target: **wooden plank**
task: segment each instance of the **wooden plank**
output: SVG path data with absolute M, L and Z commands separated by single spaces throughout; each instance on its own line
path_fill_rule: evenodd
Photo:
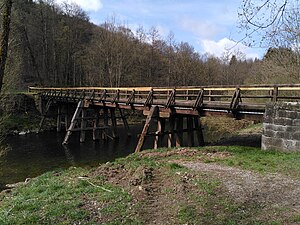
M 155 132 L 156 134 L 154 141 L 154 149 L 158 149 L 157 148 L 162 146 L 162 143 L 165 130 L 165 119 L 163 118 L 158 118 L 157 123 L 157 131 Z
M 158 119 L 157 122 L 157 131 L 155 132 L 156 134 L 154 141 L 154 147 L 152 148 L 157 149 L 159 145 L 158 141 L 159 143 L 159 138 L 161 134 L 161 130 L 162 132 L 161 127 L 161 120 Z
M 158 132 L 156 131 L 154 132 L 149 132 L 148 131 L 147 136 L 159 136 Z M 166 135 L 172 134 L 171 133 L 171 131 L 163 131 L 165 132 L 161 132 L 161 134 Z M 189 131 L 189 129 L 185 128 L 180 131 L 180 132 L 184 133 Z M 197 131 L 199 129 L 195 128 L 190 129 L 193 131 Z M 173 133 L 176 134 L 179 132 L 176 130 L 174 130 Z M 139 134 L 138 136 L 140 136 Z
M 93 140 L 95 141 L 100 139 L 100 133 L 99 129 L 96 128 L 99 127 L 100 117 L 99 113 L 99 109 L 94 109 L 95 117 L 94 121 L 93 122 Z
M 163 146 L 163 143 L 165 135 L 166 122 L 166 118 L 159 118 L 160 121 L 161 119 L 161 131 L 158 144 L 161 146 Z
M 53 102 L 53 100 L 51 99 L 49 99 L 46 105 L 46 109 L 42 118 L 39 125 L 38 134 L 42 128 L 42 127 L 47 116 L 49 110 Z
M 188 145 L 189 147 L 193 147 L 194 145 L 194 134 L 193 127 L 194 129 L 193 124 L 193 120 L 191 116 L 187 116 L 186 119 L 187 117 L 187 122 L 188 136 L 187 141 L 188 139 Z
M 213 86 L 181 87 L 176 87 L 175 89 L 179 91 L 198 91 L 202 89 L 208 90 L 227 91 L 235 90 L 236 88 L 240 88 L 240 90 L 254 91 L 271 90 L 275 87 L 278 87 L 278 90 L 291 91 L 299 91 L 300 89 L 300 84 L 278 84 L 266 85 L 261 85 L 220 85 Z M 104 87 L 79 87 L 59 88 L 55 88 L 47 87 L 43 88 L 39 87 L 30 87 L 28 88 L 29 92 L 34 92 L 51 91 L 49 90 L 58 91 L 70 91 L 74 90 L 81 91 L 79 90 L 93 91 L 93 90 L 97 91 L 110 90 L 114 91 L 118 90 L 123 91 L 128 91 L 147 92 L 151 91 L 151 90 L 163 92 L 171 91 L 175 88 L 153 87 L 120 87 L 116 88 Z
M 125 128 L 127 132 L 127 136 L 131 136 L 131 135 L 128 123 L 125 115 L 124 114 L 123 110 L 120 108 L 118 108 L 119 110 L 120 115 L 123 122 Z
M 56 125 L 57 129 L 57 132 L 61 132 L 62 122 L 62 105 L 60 104 L 58 104 L 57 115 L 57 127 Z
M 112 128 L 111 126 L 112 134 L 113 138 L 115 139 L 119 138 L 118 134 L 117 133 L 117 122 L 115 114 L 115 110 L 114 108 L 110 108 L 111 120 Z
M 198 145 L 200 146 L 204 146 L 204 137 L 202 128 L 201 124 L 200 117 L 196 116 L 198 117 L 194 117 L 194 124 L 196 131 L 196 136 L 198 141 Z
M 159 117 L 162 118 L 169 118 L 171 113 L 170 114 L 170 110 L 168 109 L 160 109 L 159 113 Z M 146 110 L 144 109 L 143 111 L 143 115 L 148 116 L 150 114 L 150 110 L 146 109 Z
M 168 147 L 170 148 L 174 146 L 174 132 L 175 124 L 175 120 L 174 116 L 171 116 L 169 119 L 169 131 L 170 133 L 168 135 Z
M 147 117 L 146 121 L 141 134 L 137 145 L 135 151 L 136 152 L 140 152 L 143 146 L 145 140 L 145 136 L 147 135 L 148 130 L 150 126 L 150 121 L 151 123 L 152 118 L 158 111 L 158 107 L 152 107 L 150 110 L 150 112 Z
M 104 107 L 106 108 L 103 108 L 103 114 L 104 126 L 107 126 L 108 128 L 108 122 L 109 124 L 108 117 L 108 108 Z M 102 138 L 103 140 L 107 140 L 107 136 L 108 137 L 107 131 L 103 131 L 105 132 L 102 132 Z
M 176 131 L 176 147 L 179 147 L 183 146 L 183 116 L 177 116 Z
M 69 108 L 69 104 L 67 103 L 64 108 L 65 112 L 64 113 L 64 118 L 65 130 L 67 131 L 69 127 L 70 123 L 69 114 L 70 110 Z
M 98 131 L 109 129 L 109 127 L 102 126 L 100 127 L 96 127 L 92 126 L 94 127 L 85 127 L 83 130 L 80 126 L 80 128 L 75 128 L 71 130 L 72 132 L 83 131 L 81 130 L 87 131 L 100 130 Z
M 68 144 L 69 139 L 72 133 L 72 129 L 74 129 L 77 122 L 76 119 L 79 117 L 82 110 L 83 104 L 84 104 L 83 101 L 79 101 L 77 105 L 76 109 L 73 115 L 71 122 L 70 127 L 69 127 L 64 139 L 64 140 L 62 144 L 64 145 Z
M 80 141 L 81 143 L 85 142 L 86 135 L 86 131 L 85 129 L 87 124 L 87 120 L 83 118 L 87 117 L 86 116 L 86 108 L 82 108 L 81 117 L 82 118 L 81 121 L 81 125 L 80 130 L 81 128 L 80 137 Z
M 272 94 L 273 94 L 273 96 L 272 101 L 275 102 L 277 101 L 278 93 L 278 87 L 275 87 Z

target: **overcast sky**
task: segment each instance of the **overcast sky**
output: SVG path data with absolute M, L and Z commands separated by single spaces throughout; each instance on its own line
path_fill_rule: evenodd
M 99 25 L 113 16 L 119 21 L 126 24 L 134 31 L 140 25 L 147 29 L 154 25 L 159 31 L 162 37 L 166 37 L 171 30 L 175 35 L 177 42 L 181 41 L 190 43 L 199 53 L 209 53 L 220 57 L 226 48 L 232 51 L 238 50 L 246 54 L 248 58 L 261 58 L 265 51 L 265 49 L 256 48 L 252 49 L 245 46 L 240 43 L 236 45 L 235 41 L 239 41 L 242 37 L 237 28 L 238 10 L 243 1 L 240 0 L 67 0 L 69 2 L 73 1 L 83 8 L 88 14 L 92 22 Z M 57 0 L 58 3 L 66 0 Z

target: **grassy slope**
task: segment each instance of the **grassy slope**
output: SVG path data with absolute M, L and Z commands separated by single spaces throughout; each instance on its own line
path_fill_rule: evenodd
M 277 172 L 300 179 L 300 153 L 263 152 L 259 149 L 239 147 L 206 147 L 198 149 L 202 153 L 229 152 L 231 157 L 210 158 L 209 154 L 177 155 L 163 155 L 169 150 L 165 149 L 154 151 L 151 157 L 133 154 L 126 158 L 120 159 L 115 162 L 103 165 L 91 171 L 80 168 L 73 168 L 63 171 L 50 172 L 34 179 L 27 184 L 17 187 L 10 193 L 0 194 L 0 224 L 93 224 L 97 223 L 112 224 L 138 224 L 149 223 L 155 216 L 159 222 L 165 221 L 174 224 L 235 224 L 286 224 L 299 222 L 300 216 L 295 216 L 288 218 L 280 218 L 274 216 L 274 221 L 257 217 L 258 213 L 267 213 L 254 203 L 246 205 L 235 202 L 226 192 L 220 181 L 203 173 L 188 170 L 171 161 L 177 159 L 192 160 L 201 160 L 202 162 L 223 164 L 264 173 L 271 172 Z

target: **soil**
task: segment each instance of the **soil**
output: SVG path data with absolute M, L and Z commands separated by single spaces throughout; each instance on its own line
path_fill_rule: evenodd
M 133 200 L 132 205 L 128 206 L 132 210 L 132 214 L 138 218 L 145 224 L 181 224 L 178 218 L 178 212 L 182 205 L 187 205 L 194 204 L 192 196 L 198 196 L 205 195 L 195 187 L 195 180 L 220 180 L 221 184 L 214 198 L 221 199 L 225 196 L 233 201 L 237 205 L 242 214 L 255 209 L 257 214 L 249 216 L 262 221 L 285 221 L 281 218 L 292 218 L 300 214 L 300 181 L 288 177 L 281 174 L 261 174 L 250 171 L 227 166 L 219 165 L 212 163 L 205 163 L 204 160 L 217 158 L 232 157 L 231 153 L 227 152 L 217 152 L 210 148 L 209 151 L 200 152 L 194 149 L 182 148 L 173 151 L 165 152 L 141 152 L 139 157 L 146 159 L 149 158 L 160 158 L 164 162 L 173 163 L 188 168 L 190 172 L 180 172 L 172 175 L 161 167 L 157 168 L 146 166 L 141 166 L 134 170 L 126 169 L 124 165 L 118 165 L 114 167 L 108 166 L 103 166 L 96 169 L 90 176 L 96 176 L 100 175 L 105 177 L 106 182 L 120 186 L 132 196 Z M 86 203 L 84 207 L 93 212 L 97 222 L 104 223 L 113 219 L 113 215 L 101 217 L 97 213 L 100 206 L 91 199 L 86 199 Z M 219 204 L 212 209 L 217 216 L 219 210 L 221 215 L 224 209 Z M 197 211 L 203 214 L 205 209 L 201 206 L 196 205 Z M 174 158 L 169 159 L 170 156 L 179 156 Z M 194 159 L 186 161 L 186 157 Z M 200 224 L 205 224 L 209 222 L 205 221 Z M 287 224 L 293 224 L 288 220 Z
M 175 185 L 173 180 L 162 171 L 151 167 L 143 166 L 138 167 L 135 171 L 126 169 L 122 166 L 114 168 L 108 167 L 100 167 L 90 176 L 100 175 L 105 177 L 106 181 L 112 184 L 120 186 L 126 190 L 133 198 L 132 205 L 127 206 L 132 209 L 134 216 L 141 218 L 144 224 L 176 224 L 176 218 L 173 213 L 177 211 L 175 201 L 179 201 L 179 199 L 184 198 L 184 194 L 182 192 L 183 188 L 179 185 Z M 113 215 L 104 217 L 98 216 L 94 217 L 98 223 L 105 223 L 110 221 L 113 219 Z M 97 205 L 88 203 L 84 206 L 90 211 L 94 211 L 96 216 L 99 208 Z M 167 187 L 175 188 L 173 195 L 173 198 L 169 199 L 169 196 L 164 193 Z
M 199 162 L 179 162 L 179 164 L 193 170 L 201 172 L 201 173 L 206 172 L 222 181 L 228 192 L 234 199 L 235 201 L 240 203 L 253 202 L 266 209 L 279 208 L 288 208 L 289 214 L 300 214 L 300 181 L 276 173 L 263 175 L 253 172 L 232 167 L 218 165 L 216 164 L 210 164 Z

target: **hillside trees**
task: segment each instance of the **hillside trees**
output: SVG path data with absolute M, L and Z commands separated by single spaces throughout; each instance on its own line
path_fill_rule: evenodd
M 3 81 L 6 63 L 7 56 L 8 52 L 8 46 L 10 30 L 11 13 L 12 7 L 12 0 L 5 0 L 3 4 L 4 9 L 2 13 L 3 14 L 2 25 L 2 32 L 0 38 L 0 92 L 1 90 L 3 85 Z
M 25 83 L 28 85 L 60 86 L 71 85 L 81 85 L 83 78 L 83 72 L 81 63 L 82 59 L 82 54 L 86 43 L 90 41 L 91 32 L 90 31 L 92 26 L 88 21 L 86 14 L 76 5 L 70 5 L 63 8 L 56 5 L 50 0 L 37 3 L 30 1 L 16 0 L 14 14 L 12 52 L 10 57 L 12 62 L 17 62 L 16 58 L 21 59 L 19 69 L 16 73 L 20 74 L 20 81 L 19 86 L 22 87 Z
M 166 38 L 162 37 L 157 28 L 153 27 L 147 29 L 141 26 L 135 31 L 131 30 L 126 24 L 118 22 L 113 18 L 100 25 L 91 24 L 87 15 L 78 5 L 64 3 L 58 6 L 53 0 L 32 1 L 28 0 L 15 0 L 14 4 L 12 28 L 10 42 L 7 73 L 13 74 L 14 80 L 19 82 L 14 89 L 26 89 L 29 85 L 42 86 L 108 86 L 112 87 L 129 86 L 171 86 L 194 85 L 231 84 L 242 84 L 248 76 L 249 70 L 253 63 L 239 58 L 234 62 L 225 61 L 213 56 L 199 54 L 190 44 L 183 42 L 176 42 L 174 34 L 170 33 Z

